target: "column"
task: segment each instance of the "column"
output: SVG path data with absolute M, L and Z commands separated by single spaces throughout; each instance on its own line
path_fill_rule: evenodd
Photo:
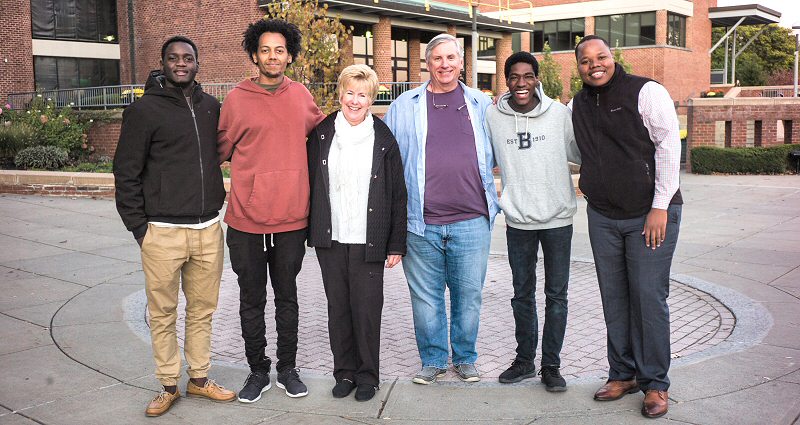
M 409 30 L 409 82 L 419 82 L 420 80 L 421 63 L 419 59 L 421 54 L 420 50 L 421 50 L 420 34 L 419 30 Z
M 512 53 L 512 38 L 511 34 L 503 34 L 502 39 L 495 39 L 496 57 L 496 74 L 494 90 L 496 95 L 506 91 L 506 81 L 504 73 L 504 66 L 507 59 Z
M 384 16 L 380 16 L 379 21 L 372 26 L 373 40 L 373 49 L 374 69 L 378 76 L 379 82 L 389 82 L 393 80 L 391 49 L 391 18 Z

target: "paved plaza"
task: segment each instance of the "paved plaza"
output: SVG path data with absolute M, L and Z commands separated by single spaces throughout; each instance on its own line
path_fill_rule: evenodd
M 564 394 L 548 394 L 537 378 L 505 386 L 495 379 L 514 357 L 513 323 L 510 305 L 511 288 L 502 217 L 494 230 L 478 345 L 483 380 L 477 384 L 463 384 L 450 372 L 441 383 L 428 386 L 413 385 L 408 377 L 419 368 L 407 288 L 401 267 L 386 272 L 381 359 L 382 384 L 376 398 L 366 403 L 331 398 L 331 358 L 327 336 L 326 302 L 313 249 L 308 251 L 299 280 L 301 314 L 298 362 L 311 393 L 303 399 L 291 399 L 274 387 L 257 404 L 220 404 L 183 397 L 163 418 L 145 419 L 143 409 L 159 387 L 153 373 L 138 247 L 120 222 L 112 200 L 0 195 L 0 389 L 0 424 L 137 424 L 142 423 L 245 424 L 417 424 L 519 424 L 646 423 L 639 413 L 642 394 L 634 394 L 614 402 L 594 402 L 591 395 L 606 379 L 605 331 L 586 227 L 586 202 L 580 201 L 575 223 L 569 299 L 571 308 L 561 364 L 570 389 Z M 800 259 L 800 176 L 701 176 L 681 174 L 686 205 L 671 278 L 670 299 L 673 361 L 670 412 L 661 420 L 693 424 L 796 424 L 800 415 Z M 218 310 L 214 322 L 212 378 L 237 391 L 247 374 L 239 332 L 237 279 L 226 262 Z M 270 299 L 267 322 L 270 355 L 274 357 L 274 324 Z M 536 301 L 543 312 L 542 267 Z

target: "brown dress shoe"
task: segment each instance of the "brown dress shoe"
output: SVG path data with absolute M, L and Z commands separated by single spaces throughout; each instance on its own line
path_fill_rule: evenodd
M 645 396 L 641 412 L 643 416 L 650 418 L 658 418 L 666 414 L 668 410 L 668 392 L 659 390 L 646 390 Z
M 161 391 L 148 405 L 146 411 L 146 416 L 151 417 L 159 416 L 167 412 L 175 401 L 180 397 L 180 393 L 176 390 L 175 395 L 166 391 Z
M 234 400 L 236 396 L 235 392 L 228 390 L 217 384 L 214 380 L 208 379 L 203 387 L 201 387 L 195 384 L 190 380 L 187 386 L 187 394 L 194 396 L 198 396 L 208 398 L 212 400 L 226 402 Z
M 638 391 L 638 385 L 635 379 L 633 379 L 626 381 L 610 380 L 594 394 L 594 399 L 598 401 L 608 401 L 617 400 L 628 394 L 634 393 Z

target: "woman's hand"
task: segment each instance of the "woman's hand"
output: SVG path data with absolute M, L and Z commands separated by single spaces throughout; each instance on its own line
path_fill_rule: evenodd
M 391 268 L 400 263 L 401 261 L 402 256 L 400 255 L 395 254 L 391 254 L 387 256 L 385 267 L 386 268 Z

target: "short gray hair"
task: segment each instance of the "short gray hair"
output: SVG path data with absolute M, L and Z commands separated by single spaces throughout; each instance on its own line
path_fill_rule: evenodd
M 464 49 L 456 37 L 446 33 L 442 33 L 434 37 L 427 45 L 425 52 L 425 57 L 426 63 L 429 62 L 430 57 L 432 50 L 441 44 L 448 42 L 452 42 L 456 45 L 461 59 L 464 60 Z

